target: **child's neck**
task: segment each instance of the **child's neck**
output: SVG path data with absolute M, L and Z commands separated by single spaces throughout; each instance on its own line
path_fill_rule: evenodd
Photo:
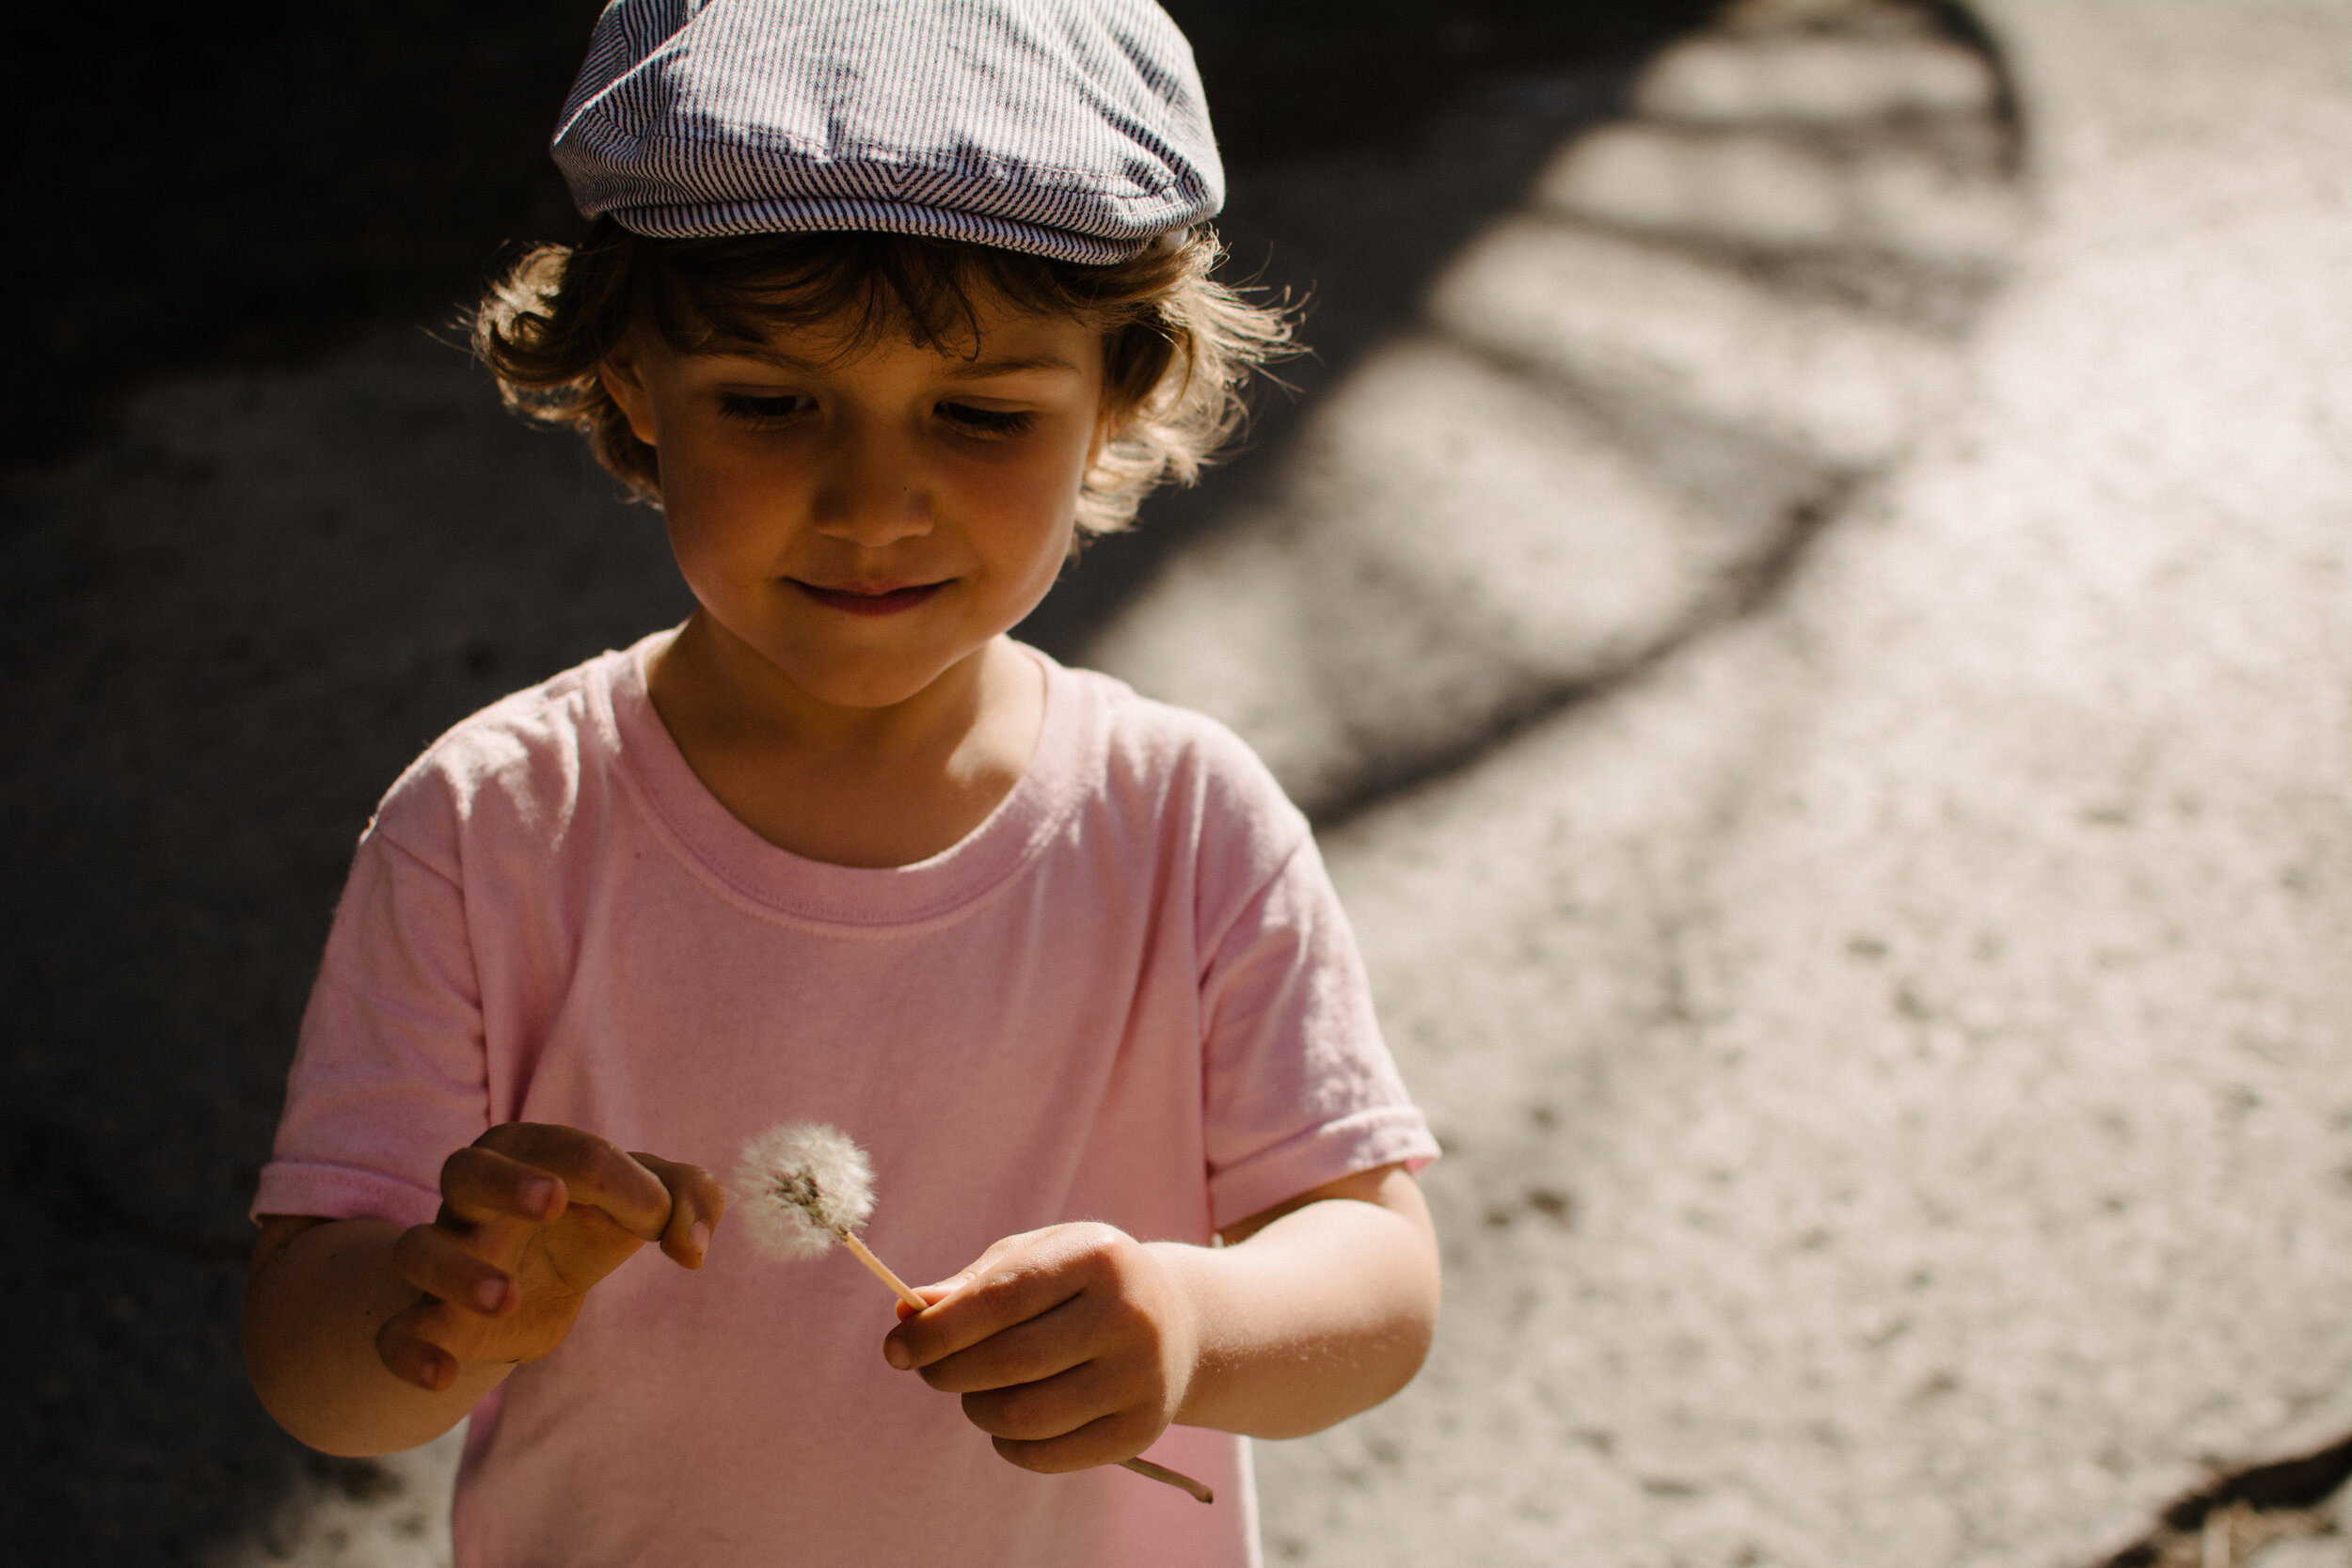
M 767 841 L 803 858 L 848 866 L 882 867 L 910 864 L 949 848 L 977 828 L 1025 773 L 1042 728 L 1045 698 L 1042 666 L 1006 639 L 997 637 L 905 701 L 884 707 L 843 707 L 812 698 L 698 614 L 649 660 L 648 688 L 656 710 L 694 773 L 729 812 Z

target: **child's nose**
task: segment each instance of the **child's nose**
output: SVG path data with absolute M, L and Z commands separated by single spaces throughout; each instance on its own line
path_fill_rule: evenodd
M 832 457 L 815 496 L 816 523 L 821 532 L 866 547 L 878 547 L 930 531 L 932 522 L 930 493 L 916 456 L 905 444 L 871 429 L 842 431 L 833 444 Z

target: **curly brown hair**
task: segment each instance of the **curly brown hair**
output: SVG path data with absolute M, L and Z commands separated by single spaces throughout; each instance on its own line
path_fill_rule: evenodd
M 471 319 L 472 349 L 497 376 L 505 404 L 535 421 L 582 430 L 600 463 L 642 498 L 660 504 L 657 459 L 604 388 L 596 370 L 642 324 L 677 353 L 710 352 L 759 345 L 772 326 L 823 324 L 843 335 L 845 356 L 892 332 L 945 353 L 977 347 L 977 297 L 994 296 L 1021 311 L 1076 317 L 1102 333 L 1111 436 L 1083 483 L 1077 509 L 1082 534 L 1124 529 L 1145 495 L 1163 482 L 1190 483 L 1242 421 L 1248 383 L 1263 363 L 1295 350 L 1289 305 L 1253 303 L 1212 277 L 1223 251 L 1204 225 L 1127 261 L 1095 267 L 917 236 L 859 230 L 665 241 L 638 235 L 605 218 L 577 245 L 543 245 L 529 251 L 491 286 Z

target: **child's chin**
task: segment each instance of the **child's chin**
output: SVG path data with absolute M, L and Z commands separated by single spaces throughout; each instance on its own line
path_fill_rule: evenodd
M 812 660 L 801 668 L 787 672 L 807 695 L 828 705 L 854 709 L 878 709 L 895 706 L 916 697 L 934 684 L 960 660 L 936 658 L 883 658 L 850 657 L 834 659 Z

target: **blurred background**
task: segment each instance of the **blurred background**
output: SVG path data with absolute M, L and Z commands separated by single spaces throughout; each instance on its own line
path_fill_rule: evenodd
M 1317 817 L 1402 1062 L 1450 1150 L 1427 1180 L 1448 1247 L 1448 1313 L 1430 1369 L 1398 1402 L 1317 1438 L 1257 1449 L 1271 1562 L 2345 1567 L 2332 1497 L 2352 1465 L 2352 10 L 2332 0 L 1744 0 L 1744 4 L 1197 0 L 1168 6 L 1196 42 L 1230 167 L 1232 275 L 1309 302 L 1308 341 L 1232 461 L 1084 555 L 1024 635 L 1234 723 Z M 249 1198 L 331 902 L 374 797 L 432 736 L 491 698 L 684 614 L 655 514 L 624 503 L 574 444 L 508 420 L 451 324 L 502 256 L 579 229 L 543 148 L 596 8 L 593 0 L 329 8 L 47 8 L 0 52 L 19 307 L 0 436 L 0 627 L 11 656 L 0 789 L 9 1302 L 0 1539 L 24 1562 L 405 1565 L 446 1562 L 447 1445 L 378 1463 L 309 1456 L 275 1431 L 245 1387 L 235 1338 Z

